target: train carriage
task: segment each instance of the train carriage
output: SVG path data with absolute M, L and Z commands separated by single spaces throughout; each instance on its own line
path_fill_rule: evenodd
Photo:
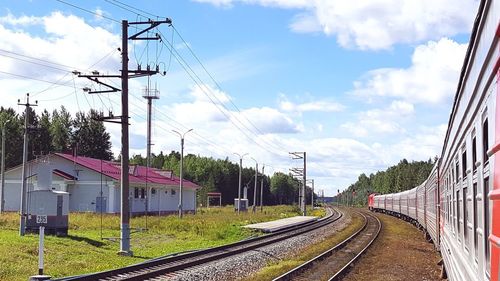
M 408 202 L 409 218 L 412 220 L 417 221 L 417 207 L 416 192 L 416 188 L 414 188 L 408 191 Z
M 402 193 L 401 191 L 400 202 L 401 214 L 406 217 L 410 216 L 409 215 L 408 208 L 408 191 L 403 191 Z
M 439 248 L 439 230 L 438 201 L 438 162 L 437 160 L 425 184 L 426 196 L 426 217 L 426 230 L 433 242 L 435 246 Z
M 389 194 L 385 195 L 385 210 L 389 212 L 390 213 L 392 212 L 393 206 L 393 194 Z
M 417 221 L 419 225 L 425 229 L 426 227 L 426 191 L 425 186 L 426 182 L 423 183 L 416 188 L 417 206 Z
M 482 0 L 480 4 L 459 80 L 440 159 L 433 168 L 428 178 L 423 184 L 402 193 L 375 196 L 380 200 L 384 200 L 384 204 L 379 205 L 379 210 L 406 215 L 423 227 L 441 253 L 449 280 L 454 281 L 471 280 L 500 281 L 500 111 L 497 105 L 500 104 L 500 42 L 500 0 Z

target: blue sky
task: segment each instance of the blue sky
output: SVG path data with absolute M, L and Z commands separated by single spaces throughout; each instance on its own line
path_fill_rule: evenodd
M 143 12 L 132 13 L 113 4 L 133 6 L 150 13 L 171 18 L 178 33 L 165 24 L 159 28 L 165 44 L 138 42 L 130 42 L 130 65 L 153 63 L 168 71 L 167 76 L 153 76 L 149 82 L 159 88 L 161 97 L 154 106 L 153 152 L 179 150 L 179 139 L 171 130 L 195 129 L 186 138 L 186 153 L 236 160 L 233 152 L 248 153 L 259 162 L 267 165 L 266 173 L 284 171 L 300 164 L 289 159 L 288 151 L 308 151 L 308 178 L 315 178 L 316 187 L 331 195 L 353 183 L 361 172 L 368 174 L 395 164 L 401 159 L 422 160 L 439 155 L 459 74 L 478 2 L 473 0 L 443 1 L 419 0 L 361 0 L 354 4 L 339 0 L 278 0 L 108 1 L 63 1 L 94 12 L 89 13 L 55 0 L 33 1 L 2 1 L 0 18 L 0 79 L 5 90 L 0 105 L 17 107 L 16 101 L 29 91 L 40 103 L 39 108 L 53 109 L 64 105 L 72 112 L 94 108 L 119 114 L 119 94 L 90 96 L 82 91 L 83 87 L 99 88 L 87 80 L 73 76 L 70 72 L 73 68 L 83 71 L 98 70 L 103 73 L 117 73 L 120 67 L 120 24 L 109 19 L 145 20 Z M 141 96 L 148 79 L 131 80 L 131 154 L 145 153 L 145 103 Z M 116 156 L 120 151 L 119 128 L 115 125 L 106 125 L 112 136 L 113 150 Z M 199 78 L 196 84 L 176 60 L 185 61 L 191 75 Z M 187 44 L 204 64 L 207 74 L 188 50 Z M 243 165 L 254 166 L 253 161 L 247 158 Z M 175 50 L 172 56 L 167 47 L 172 45 Z M 48 61 L 53 66 L 61 69 L 47 68 Z

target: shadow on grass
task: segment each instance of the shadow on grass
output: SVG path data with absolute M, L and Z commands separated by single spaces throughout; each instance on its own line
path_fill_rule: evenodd
M 77 236 L 72 235 L 68 235 L 63 238 L 68 238 L 75 241 L 82 242 L 86 242 L 86 243 L 95 247 L 101 247 L 105 245 L 105 243 L 100 241 L 91 239 L 89 238 Z

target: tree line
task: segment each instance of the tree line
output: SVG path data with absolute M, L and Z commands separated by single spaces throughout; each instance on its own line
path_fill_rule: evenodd
M 198 204 L 206 205 L 207 192 L 220 192 L 222 197 L 222 205 L 233 204 L 233 199 L 238 197 L 239 165 L 226 159 L 217 159 L 191 154 L 184 156 L 184 168 L 183 177 L 200 185 L 202 189 L 198 191 Z M 264 179 L 263 188 L 263 199 L 264 205 L 285 204 L 297 204 L 298 200 L 298 195 L 299 181 L 288 174 L 277 172 L 270 176 L 266 175 L 262 175 L 259 170 L 257 182 L 257 203 L 260 199 L 260 192 L 261 180 Z M 180 153 L 176 151 L 171 151 L 168 155 L 152 153 L 151 160 L 151 167 L 162 169 L 172 170 L 175 175 L 179 176 L 180 157 Z M 255 168 L 242 167 L 242 196 L 245 185 L 248 191 L 247 196 L 250 206 L 253 202 L 253 189 L 255 185 Z M 140 155 L 135 155 L 131 157 L 131 164 L 146 165 L 146 159 Z M 311 190 L 308 189 L 306 200 L 310 203 Z
M 437 156 L 434 160 L 430 159 L 426 161 L 415 161 L 409 162 L 405 159 L 401 160 L 398 164 L 390 167 L 384 171 L 379 171 L 373 175 L 373 173 L 368 176 L 363 173 L 360 175 L 355 183 L 350 185 L 346 190 L 339 194 L 336 199 L 345 204 L 347 203 L 360 206 L 365 206 L 367 203 L 368 194 L 374 193 L 383 194 L 400 192 L 411 189 L 419 185 L 425 181 L 429 175 L 435 162 L 437 161 Z
M 59 152 L 73 154 L 76 149 L 77 155 L 106 160 L 114 160 L 111 148 L 110 136 L 102 122 L 97 120 L 102 114 L 94 110 L 86 112 L 78 112 L 73 116 L 62 105 L 60 108 L 48 113 L 47 109 L 38 114 L 33 107 L 29 109 L 29 131 L 30 139 L 28 149 L 28 160 L 32 160 L 41 155 L 46 155 L 52 152 Z M 239 165 L 226 159 L 216 159 L 209 157 L 189 154 L 184 157 L 184 177 L 203 187 L 198 194 L 198 203 L 205 205 L 207 192 L 222 192 L 222 204 L 232 204 L 238 195 Z M 12 108 L 0 107 L 0 129 L 5 125 L 6 148 L 5 155 L 6 170 L 22 163 L 25 112 L 18 113 Z M 263 200 L 265 205 L 280 204 L 293 204 L 298 202 L 298 195 L 299 181 L 293 178 L 290 174 L 278 173 L 268 176 L 259 174 L 257 186 L 260 193 L 261 178 L 264 180 L 263 191 Z M 153 168 L 172 170 L 175 175 L 179 176 L 180 152 L 172 151 L 167 155 L 161 153 L 152 155 L 151 164 Z M 255 168 L 242 168 L 242 188 L 248 186 L 248 193 L 249 204 L 253 204 L 253 190 L 255 178 Z M 130 160 L 132 164 L 146 165 L 146 158 L 140 155 L 133 155 Z M 308 190 L 306 200 L 310 202 L 310 190 Z M 120 160 L 118 155 L 115 160 Z
M 29 130 L 28 160 L 34 159 L 38 156 L 54 152 L 72 153 L 74 149 L 77 149 L 79 155 L 108 160 L 114 159 L 111 148 L 110 136 L 101 121 L 96 121 L 101 114 L 93 109 L 88 112 L 77 112 L 74 118 L 62 105 L 59 109 L 53 110 L 51 113 L 46 110 L 42 111 L 41 114 L 37 114 L 33 108 L 29 109 Z M 21 164 L 22 162 L 24 135 L 25 112 L 18 114 L 14 109 L 1 107 L 0 110 L 0 127 L 5 127 L 5 161 L 7 169 Z

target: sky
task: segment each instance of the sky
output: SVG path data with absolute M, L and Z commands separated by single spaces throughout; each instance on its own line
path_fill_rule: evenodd
M 173 1 L 89 0 L 7 0 L 0 3 L 0 79 L 2 87 L 0 106 L 23 110 L 16 102 L 30 92 L 31 101 L 38 100 L 37 112 L 65 107 L 73 114 L 91 109 L 121 115 L 120 93 L 90 94 L 83 89 L 105 90 L 105 87 L 73 74 L 74 69 L 86 75 L 96 70 L 101 74 L 121 74 L 121 21 L 137 22 L 170 18 L 173 25 L 162 24 L 145 34 L 162 40 L 128 40 L 129 69 L 159 68 L 160 75 L 130 79 L 129 101 L 130 115 L 130 155 L 146 153 L 147 103 L 143 96 L 147 88 L 158 91 L 160 98 L 152 102 L 152 153 L 180 151 L 180 138 L 173 130 L 183 133 L 191 129 L 185 136 L 185 153 L 231 160 L 236 163 L 240 158 L 233 153 L 245 154 L 243 162 L 244 167 L 265 166 L 264 173 L 285 172 L 304 164 L 300 160 L 292 160 L 288 152 L 307 152 L 307 179 L 315 179 L 315 190 L 324 190 L 325 195 L 334 195 L 356 181 L 361 173 L 370 174 L 396 164 L 402 159 L 420 161 L 440 155 L 449 116 L 472 26 L 479 2 L 475 0 L 287 0 L 211 0 Z M 116 157 L 120 152 L 120 125 L 106 123 Z M 120 89 L 120 79 L 100 78 L 105 83 Z M 129 25 L 129 36 L 141 31 L 146 25 Z

